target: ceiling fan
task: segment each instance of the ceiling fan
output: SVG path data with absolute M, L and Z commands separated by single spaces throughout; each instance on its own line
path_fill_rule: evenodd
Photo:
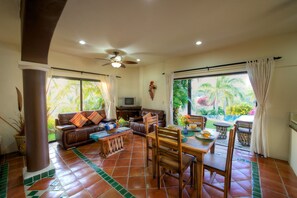
M 118 68 L 123 67 L 121 68 L 126 68 L 125 64 L 138 64 L 138 62 L 134 61 L 123 60 L 123 56 L 120 55 L 119 51 L 114 51 L 113 54 L 113 56 L 108 59 L 102 58 L 96 58 L 101 60 L 105 60 L 109 61 L 109 62 L 102 65 L 103 66 L 111 65 L 113 67 Z

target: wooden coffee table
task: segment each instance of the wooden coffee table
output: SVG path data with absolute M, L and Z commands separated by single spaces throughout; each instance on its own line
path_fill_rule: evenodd
M 124 144 L 124 140 L 128 134 L 133 133 L 133 130 L 127 127 L 122 127 L 118 128 L 113 130 L 115 131 L 111 132 L 103 131 L 97 132 L 90 134 L 90 138 L 94 140 L 99 142 L 100 152 L 99 150 L 101 156 L 105 158 L 122 150 L 123 150 Z

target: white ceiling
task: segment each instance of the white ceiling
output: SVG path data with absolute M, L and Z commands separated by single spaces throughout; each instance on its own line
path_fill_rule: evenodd
M 165 60 L 171 57 L 191 55 L 229 46 L 258 38 L 297 31 L 297 1 L 293 0 L 215 0 L 209 1 L 193 0 L 73 0 L 68 0 L 54 34 L 51 45 L 51 50 L 80 56 L 93 58 L 97 57 L 106 58 L 106 53 L 114 49 L 125 51 L 128 60 L 141 59 L 141 66 Z M 0 0 L 0 42 L 20 43 L 19 0 Z M 204 44 L 195 47 L 196 40 L 201 40 Z M 82 39 L 88 43 L 83 46 L 77 43 Z

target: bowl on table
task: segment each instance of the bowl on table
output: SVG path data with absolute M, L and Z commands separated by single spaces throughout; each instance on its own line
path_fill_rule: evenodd
M 190 123 L 189 128 L 193 130 L 197 128 L 197 124 L 191 124 Z

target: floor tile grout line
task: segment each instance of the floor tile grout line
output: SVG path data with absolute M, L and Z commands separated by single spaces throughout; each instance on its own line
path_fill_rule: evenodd
M 121 194 L 122 196 L 126 197 L 126 195 L 130 197 L 136 197 L 131 193 L 118 182 L 109 175 L 102 169 L 100 168 L 90 160 L 83 154 L 78 150 L 78 149 L 74 148 L 71 150 L 88 165 L 99 175 L 113 188 Z M 113 180 L 113 182 L 112 182 L 108 180 Z M 115 183 L 115 185 L 112 185 L 112 183 Z M 96 168 L 93 167 L 97 166 L 96 167 Z M 96 170 L 97 168 L 98 170 L 98 171 Z M 120 192 L 123 191 L 125 192 Z M 128 195 L 130 194 L 131 196 Z
M 276 164 L 275 160 L 273 160 L 277 170 L 279 176 L 281 180 L 281 182 L 285 191 L 287 197 L 289 197 L 289 193 L 288 193 L 285 185 L 282 177 L 279 170 L 277 163 Z

